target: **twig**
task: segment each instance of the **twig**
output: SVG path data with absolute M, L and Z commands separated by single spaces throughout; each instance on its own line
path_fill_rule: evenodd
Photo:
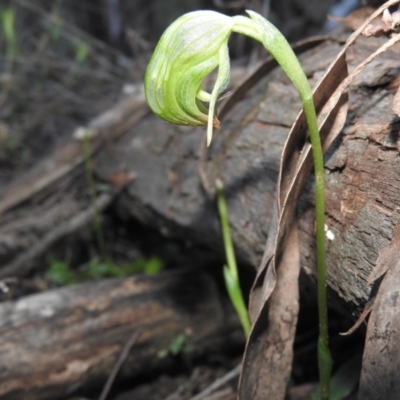
M 131 349 L 138 339 L 141 333 L 141 329 L 139 329 L 133 333 L 130 339 L 126 344 L 122 351 L 109 376 L 100 396 L 98 400 L 106 400 L 107 395 L 108 395 L 111 388 L 119 371 L 127 357 Z
M 191 400 L 201 400 L 205 399 L 205 397 L 209 395 L 214 391 L 219 388 L 226 383 L 235 378 L 239 376 L 241 370 L 241 366 L 239 363 L 239 365 L 229 372 L 222 377 L 218 379 L 213 383 L 201 392 L 195 396 L 190 399 Z

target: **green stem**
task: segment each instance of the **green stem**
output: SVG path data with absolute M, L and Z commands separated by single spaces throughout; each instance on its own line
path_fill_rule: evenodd
M 320 383 L 321 385 L 321 396 L 322 400 L 329 400 L 330 394 L 330 380 L 332 365 L 332 359 L 328 344 L 328 318 L 327 301 L 326 278 L 326 259 L 325 236 L 325 191 L 323 154 L 315 110 L 312 98 L 308 99 L 303 99 L 303 105 L 308 125 L 314 163 L 315 185 L 315 210 L 316 232 L 317 279 L 318 310 L 319 318 L 318 358 Z
M 330 392 L 330 377 L 332 365 L 332 360 L 328 345 L 328 318 L 326 284 L 325 222 L 324 166 L 323 153 L 311 87 L 296 56 L 284 37 L 274 26 L 256 13 L 247 11 L 252 20 L 239 16 L 235 18 L 234 31 L 250 36 L 261 42 L 264 46 L 276 60 L 297 89 L 302 102 L 308 126 L 314 164 L 315 186 L 316 253 L 317 263 L 317 284 L 319 319 L 318 361 L 322 400 L 329 400 Z
M 228 266 L 224 266 L 223 273 L 224 271 L 224 278 L 229 297 L 238 315 L 246 337 L 248 337 L 250 332 L 251 326 L 247 309 L 240 286 L 237 265 L 235 256 L 233 243 L 230 231 L 228 210 L 225 198 L 223 192 L 223 186 L 221 181 L 217 179 L 216 183 L 218 207 L 222 233 L 227 263 Z

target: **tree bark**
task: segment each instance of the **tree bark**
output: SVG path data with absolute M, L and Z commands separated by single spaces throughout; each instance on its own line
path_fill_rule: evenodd
M 139 176 L 119 198 L 117 208 L 122 215 L 131 216 L 159 229 L 166 236 L 182 237 L 195 243 L 205 245 L 217 251 L 222 251 L 213 187 L 216 177 L 224 181 L 235 245 L 241 262 L 258 267 L 267 235 L 279 164 L 280 153 L 290 127 L 301 107 L 297 94 L 281 71 L 272 71 L 249 92 L 222 121 L 222 129 L 216 133 L 210 149 L 204 150 L 204 130 L 173 127 L 153 117 L 144 120 L 98 159 L 97 172 L 101 177 L 117 160 Z M 342 133 L 328 151 L 326 157 L 326 199 L 328 239 L 328 283 L 336 303 L 340 306 L 345 305 L 357 315 L 371 294 L 367 279 L 375 264 L 379 251 L 391 241 L 393 228 L 397 224 L 399 211 L 398 199 L 400 191 L 398 148 L 399 118 L 391 113 L 391 104 L 398 79 L 398 45 L 372 63 L 354 82 L 350 89 L 349 115 Z M 312 276 L 315 268 L 314 251 L 314 226 L 312 181 L 312 176 L 299 202 L 299 216 L 303 273 Z M 314 85 L 340 50 L 340 39 L 326 42 L 302 55 L 301 61 L 307 75 Z M 350 69 L 362 61 L 387 39 L 361 39 L 351 49 L 348 58 Z
M 97 179 L 109 182 L 115 171 L 123 171 L 136 177 L 111 205 L 127 222 L 132 218 L 160 231 L 165 237 L 172 237 L 187 244 L 206 248 L 222 257 L 222 243 L 214 195 L 214 182 L 217 177 L 224 181 L 235 245 L 240 262 L 258 268 L 267 235 L 282 147 L 290 127 L 301 107 L 297 93 L 280 70 L 270 72 L 238 102 L 222 121 L 222 129 L 216 133 L 211 148 L 204 149 L 204 129 L 172 126 L 151 115 L 143 118 L 124 135 L 113 142 L 107 142 L 92 159 Z M 326 154 L 327 196 L 328 262 L 328 281 L 335 303 L 345 304 L 357 315 L 371 294 L 367 279 L 376 261 L 379 251 L 391 241 L 393 228 L 398 222 L 398 199 L 400 187 L 397 139 L 400 125 L 399 119 L 390 112 L 398 71 L 398 46 L 385 53 L 368 67 L 351 86 L 349 112 L 345 129 Z M 312 277 L 314 269 L 314 228 L 312 182 L 311 177 L 299 203 L 298 217 L 301 230 L 302 271 Z M 343 40 L 339 37 L 325 42 L 299 56 L 310 81 L 315 84 L 339 51 Z M 19 207 L 5 210 L 0 224 L 3 243 L 18 243 L 13 254 L 25 252 L 28 237 L 31 244 L 43 237 L 48 225 L 35 230 L 36 234 L 15 224 L 11 227 L 5 223 L 18 218 Z M 361 38 L 350 50 L 348 57 L 350 69 L 366 58 L 385 38 Z M 72 192 L 72 199 L 82 201 L 81 191 Z M 3 259 L 9 261 L 10 253 L 4 250 Z M 52 191 L 60 193 L 53 181 Z M 64 221 L 70 217 L 63 214 Z
M 135 332 L 139 331 L 139 336 L 119 374 L 119 378 L 136 378 L 173 364 L 173 356 L 160 358 L 159 351 L 166 352 L 179 334 L 185 335 L 185 347 L 192 350 L 188 353 L 182 350 L 180 357 L 190 357 L 236 346 L 244 342 L 240 326 L 231 308 L 224 305 L 211 278 L 201 272 L 189 268 L 184 270 L 163 272 L 155 276 L 139 276 L 132 278 L 105 280 L 51 291 L 0 304 L 0 398 L 6 400 L 50 400 L 66 398 L 77 392 L 82 393 L 90 387 L 101 389 L 129 338 Z

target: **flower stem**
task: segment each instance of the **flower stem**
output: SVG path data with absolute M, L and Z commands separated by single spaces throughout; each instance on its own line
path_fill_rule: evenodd
M 313 156 L 315 180 L 315 211 L 316 233 L 317 282 L 318 307 L 319 321 L 318 356 L 318 362 L 321 391 L 321 400 L 329 400 L 330 394 L 330 378 L 332 366 L 332 359 L 328 344 L 328 321 L 326 279 L 326 260 L 325 237 L 325 193 L 324 170 L 323 154 L 315 110 L 312 98 L 308 99 L 303 99 L 303 105 L 308 125 Z
M 230 231 L 228 210 L 224 194 L 223 193 L 223 185 L 221 181 L 217 179 L 216 183 L 218 207 L 225 252 L 226 256 L 227 266 L 225 265 L 223 270 L 225 283 L 229 297 L 239 317 L 246 339 L 249 335 L 251 326 L 247 308 L 244 301 L 240 285 L 236 261 L 232 239 Z
M 325 222 L 324 165 L 323 155 L 312 91 L 305 74 L 296 56 L 282 34 L 269 22 L 254 12 L 248 11 L 253 23 L 249 23 L 248 19 L 236 16 L 235 30 L 252 37 L 262 43 L 266 49 L 273 56 L 297 89 L 302 102 L 308 126 L 313 158 L 315 179 L 315 206 L 316 238 L 317 280 L 317 284 L 319 323 L 318 354 L 318 363 L 322 400 L 329 400 L 330 392 L 330 377 L 332 366 L 332 360 L 328 345 L 328 320 L 326 282 Z

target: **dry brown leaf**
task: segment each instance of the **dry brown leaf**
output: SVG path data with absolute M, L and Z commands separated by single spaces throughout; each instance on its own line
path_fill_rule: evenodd
M 288 247 L 282 256 L 281 265 L 277 272 L 277 281 L 275 289 L 269 300 L 269 308 L 262 309 L 262 315 L 258 321 L 262 320 L 264 322 L 256 324 L 252 332 L 252 340 L 248 341 L 247 356 L 242 368 L 253 371 L 244 376 L 247 378 L 245 385 L 241 384 L 240 398 L 249 399 L 283 399 L 287 388 L 287 383 L 290 377 L 293 354 L 293 340 L 295 333 L 299 308 L 299 291 L 298 280 L 300 269 L 300 260 L 297 224 L 292 224 L 287 236 Z M 266 346 L 266 335 L 270 345 Z M 261 349 L 262 361 L 259 357 Z M 263 385 L 259 383 L 261 376 Z
M 340 333 L 340 335 L 344 336 L 352 334 L 365 320 L 371 311 L 372 311 L 376 297 L 375 296 L 375 295 L 369 299 L 362 312 L 355 323 L 353 325 L 348 331 Z

